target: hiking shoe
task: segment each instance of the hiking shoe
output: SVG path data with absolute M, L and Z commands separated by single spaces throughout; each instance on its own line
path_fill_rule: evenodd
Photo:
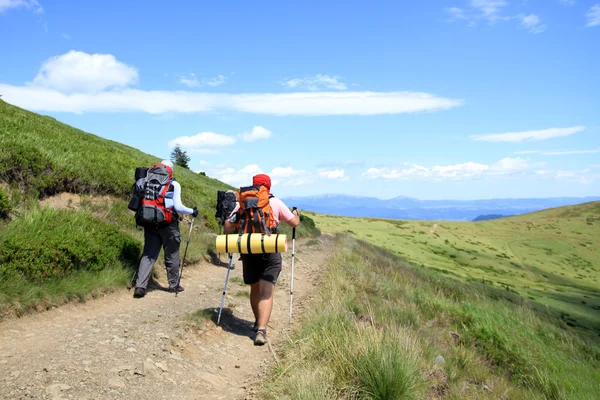
M 184 288 L 180 285 L 178 286 L 173 288 L 169 288 L 168 291 L 169 292 L 174 293 L 183 292 L 184 290 Z
M 142 288 L 135 288 L 134 294 L 133 297 L 136 298 L 141 298 L 145 296 L 146 294 L 146 289 Z
M 255 335 L 254 345 L 257 346 L 261 346 L 267 343 L 267 337 L 266 330 L 264 329 L 262 330 L 257 330 L 256 337 Z

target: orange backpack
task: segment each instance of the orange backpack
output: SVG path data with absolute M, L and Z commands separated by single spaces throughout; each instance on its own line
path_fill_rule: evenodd
M 240 207 L 239 211 L 240 221 L 240 234 L 247 233 L 263 233 L 269 235 L 278 231 L 273 216 L 273 211 L 270 205 L 270 198 L 274 197 L 264 185 L 259 186 L 240 187 Z

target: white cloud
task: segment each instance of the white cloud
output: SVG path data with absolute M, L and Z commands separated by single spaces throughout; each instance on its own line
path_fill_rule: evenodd
M 284 116 L 369 115 L 396 114 L 444 110 L 462 106 L 462 100 L 439 97 L 427 93 L 407 92 L 346 92 L 342 93 L 328 92 L 274 94 L 270 93 L 244 94 L 206 93 L 179 91 L 148 91 L 132 89 L 113 90 L 96 93 L 80 93 L 70 94 L 50 89 L 33 86 L 17 86 L 0 84 L 0 92 L 6 102 L 31 110 L 49 112 L 144 112 L 154 114 L 169 113 L 198 113 L 225 110 L 252 113 Z
M 492 22 L 498 19 L 500 16 L 501 9 L 508 4 L 506 1 L 500 0 L 470 0 L 470 5 L 472 7 L 480 12 L 482 17 Z
M 595 4 L 597 5 L 592 6 L 586 15 L 587 19 L 586 27 L 591 27 L 600 25 L 600 4 Z
M 439 97 L 432 94 L 417 92 L 319 92 L 234 94 L 181 91 L 159 91 L 134 89 L 129 86 L 137 82 L 138 74 L 136 69 L 117 60 L 110 54 L 89 54 L 77 51 L 72 51 L 64 55 L 53 57 L 45 62 L 33 82 L 23 86 L 0 84 L 0 91 L 5 101 L 30 110 L 49 112 L 145 112 L 153 114 L 174 113 L 193 113 L 223 111 L 233 111 L 259 114 L 311 116 L 340 115 L 369 115 L 396 114 L 449 109 L 463 105 L 463 100 Z M 199 81 L 194 74 L 182 78 L 184 83 L 193 86 Z M 217 76 L 213 84 L 224 81 Z
M 35 0 L 0 0 L 0 14 L 10 9 L 17 8 L 26 8 L 32 11 L 37 14 L 43 14 L 44 10 L 40 3 Z
M 503 14 L 503 9 L 508 6 L 508 2 L 503 0 L 469 0 L 467 9 L 456 7 L 445 8 L 445 10 L 451 17 L 450 21 L 461 20 L 468 21 L 471 26 L 475 25 L 478 21 L 482 20 L 486 21 L 491 25 L 499 21 L 505 21 L 518 20 L 530 33 L 542 33 L 547 29 L 547 25 L 543 24 L 539 16 L 533 14 L 527 15 L 521 14 L 512 16 Z
M 517 132 L 512 132 L 493 134 L 471 135 L 470 139 L 479 141 L 498 142 L 513 142 L 536 141 L 540 141 L 558 137 L 568 136 L 582 131 L 586 128 L 583 126 L 573 126 L 575 127 L 563 128 L 552 128 L 541 130 L 537 130 Z
M 257 174 L 267 173 L 271 178 L 274 190 L 279 186 L 285 187 L 288 186 L 296 186 L 315 183 L 317 175 L 311 171 L 295 169 L 289 166 L 285 167 L 276 167 L 269 171 L 265 171 L 256 164 L 250 164 L 238 170 L 231 168 L 217 169 L 209 172 L 210 176 L 234 186 L 246 186 L 252 184 L 252 177 Z
M 550 151 L 544 150 L 536 150 L 520 151 L 514 153 L 516 154 L 537 154 L 554 156 L 567 155 L 591 154 L 600 153 L 600 149 L 590 149 L 586 150 L 554 150 Z
M 218 86 L 226 82 L 226 77 L 223 75 L 219 75 L 215 77 L 208 79 L 205 78 L 199 81 L 195 73 L 191 73 L 180 77 L 179 83 L 183 84 L 189 87 L 199 87 L 204 85 L 208 85 L 214 87 Z
M 190 73 L 189 75 L 185 75 L 181 77 L 179 82 L 189 87 L 196 87 L 201 86 L 201 84 L 194 73 Z
M 337 169 L 333 170 L 319 170 L 318 172 L 319 176 L 327 179 L 334 180 L 338 180 L 345 181 L 349 179 L 350 178 L 345 175 L 345 171 L 342 169 Z
M 436 180 L 450 179 L 451 180 L 464 180 L 478 178 L 485 176 L 506 176 L 524 173 L 535 167 L 541 166 L 543 164 L 531 164 L 526 160 L 519 158 L 504 158 L 495 163 L 490 165 L 473 162 L 469 162 L 458 164 L 428 167 L 414 164 L 402 169 L 396 169 L 387 167 L 381 168 L 369 168 L 362 176 L 368 179 L 376 179 L 380 178 L 387 179 L 408 180 L 413 179 Z
M 243 133 L 241 136 L 243 141 L 250 142 L 262 139 L 268 139 L 271 135 L 272 137 L 272 132 L 265 128 L 261 126 L 256 126 L 252 129 L 252 133 Z
M 456 20 L 461 19 L 463 20 L 468 19 L 463 9 L 456 7 L 450 7 L 445 9 L 450 15 L 452 18 L 452 20 Z
M 313 77 L 297 78 L 285 81 L 283 85 L 289 88 L 305 88 L 312 91 L 327 90 L 327 89 L 336 90 L 347 90 L 347 85 L 341 81 L 340 77 L 318 74 Z
M 226 79 L 227 78 L 223 75 L 219 75 L 217 76 L 207 80 L 206 83 L 207 85 L 215 87 L 225 83 Z
M 545 31 L 547 27 L 545 24 L 542 24 L 540 18 L 536 15 L 532 14 L 524 16 L 526 15 L 521 16 L 521 24 L 531 32 L 534 33 L 541 33 Z
M 168 142 L 169 148 L 174 148 L 177 143 L 184 149 L 203 154 L 209 154 L 215 152 L 214 147 L 224 147 L 234 145 L 236 142 L 236 138 L 212 132 L 202 132 L 192 136 L 182 136 Z
M 111 54 L 91 54 L 72 50 L 65 54 L 53 57 L 45 61 L 33 81 L 28 87 L 19 88 L 26 91 L 20 95 L 27 95 L 28 90 L 30 95 L 41 95 L 48 94 L 50 98 L 59 95 L 69 98 L 65 93 L 83 93 L 98 92 L 106 89 L 118 87 L 126 87 L 136 83 L 138 79 L 138 73 L 136 69 L 119 61 Z M 46 101 L 53 101 L 47 97 Z

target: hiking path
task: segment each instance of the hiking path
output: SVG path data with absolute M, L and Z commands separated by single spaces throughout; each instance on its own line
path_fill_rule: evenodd
M 294 287 L 294 321 L 289 320 L 289 296 L 291 248 L 284 255 L 284 266 L 275 290 L 274 308 L 268 332 L 270 346 L 254 347 L 252 325 L 254 321 L 248 298 L 249 287 L 243 286 L 241 260 L 231 272 L 221 325 L 215 323 L 226 274 L 226 255 L 221 255 L 221 266 L 203 262 L 184 270 L 182 284 L 186 290 L 177 296 L 159 289 L 152 290 L 142 299 L 132 299 L 133 290 L 123 289 L 83 303 L 65 305 L 48 311 L 0 321 L 0 399 L 256 399 L 261 379 L 275 360 L 276 347 L 287 339 L 315 291 L 319 279 L 325 270 L 334 239 L 324 234 L 317 241 L 297 240 Z M 199 317 L 197 325 L 190 323 L 188 316 L 193 313 L 201 313 L 209 317 Z M 158 266 L 160 282 L 165 282 L 164 271 Z

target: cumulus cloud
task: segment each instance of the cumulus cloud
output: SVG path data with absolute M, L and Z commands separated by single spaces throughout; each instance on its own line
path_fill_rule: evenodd
M 250 142 L 262 139 L 267 139 L 272 136 L 272 132 L 265 128 L 261 126 L 255 126 L 250 133 L 243 133 L 241 136 L 243 141 Z
M 199 80 L 195 73 L 189 73 L 191 74 L 181 76 L 179 82 L 180 83 L 189 87 L 199 87 L 204 85 L 208 85 L 214 87 L 218 86 L 226 82 L 226 77 L 223 75 L 219 75 L 215 77 L 209 79 L 205 78 L 201 80 Z
M 587 20 L 586 27 L 592 27 L 600 25 L 600 4 L 597 4 L 592 6 L 586 15 Z
M 451 20 L 464 20 L 468 19 L 468 18 L 465 12 L 462 8 L 454 7 L 450 7 L 445 9 L 451 17 Z
M 380 178 L 385 179 L 407 180 L 412 179 L 439 180 L 449 179 L 452 180 L 464 180 L 478 178 L 485 176 L 489 176 L 512 175 L 526 172 L 535 166 L 539 166 L 543 164 L 531 164 L 526 160 L 519 158 L 504 158 L 491 165 L 474 162 L 469 162 L 450 165 L 438 165 L 431 167 L 426 167 L 421 165 L 413 164 L 401 169 L 387 167 L 379 168 L 369 168 L 362 176 L 368 179 L 376 179 Z
M 0 0 L 0 15 L 10 9 L 23 8 L 27 9 L 37 14 L 41 14 L 44 13 L 44 9 L 38 1 L 34 0 Z
M 546 29 L 546 25 L 541 23 L 540 18 L 536 15 L 532 14 L 528 15 L 520 16 L 522 26 L 523 26 L 533 33 L 543 33 Z
M 334 180 L 338 180 L 345 181 L 349 179 L 350 178 L 345 175 L 345 171 L 342 169 L 336 169 L 332 170 L 319 170 L 318 173 L 319 176 L 327 179 Z
M 64 93 L 92 93 L 111 88 L 126 87 L 136 83 L 138 79 L 138 73 L 136 69 L 119 61 L 111 54 L 90 54 L 73 50 L 63 55 L 52 57 L 43 63 L 38 73 L 29 86 L 21 89 L 35 91 L 41 89 L 40 93 L 54 93 L 64 95 Z
M 312 91 L 325 90 L 347 90 L 347 85 L 339 78 L 340 77 L 318 74 L 313 77 L 297 78 L 288 80 L 283 82 L 283 85 L 289 88 L 304 88 Z
M 226 79 L 227 78 L 223 75 L 221 74 L 216 77 L 211 78 L 206 81 L 206 84 L 213 87 L 221 85 L 225 83 Z
M 189 87 L 196 87 L 201 86 L 201 84 L 194 73 L 190 73 L 189 75 L 185 75 L 180 77 L 180 83 L 185 85 Z
M 238 170 L 231 168 L 216 169 L 209 172 L 210 176 L 214 177 L 227 183 L 233 186 L 239 186 L 250 185 L 252 182 L 252 177 L 257 174 L 266 173 L 271 177 L 273 187 L 279 186 L 284 187 L 304 185 L 314 183 L 319 178 L 331 180 L 333 179 L 345 181 L 349 179 L 345 174 L 343 170 L 318 170 L 317 172 L 300 169 L 296 169 L 290 166 L 282 167 L 276 167 L 268 171 L 263 170 L 256 164 L 250 164 Z
M 478 141 L 499 142 L 514 142 L 537 141 L 541 141 L 558 137 L 569 136 L 584 130 L 586 126 L 573 126 L 575 127 L 561 128 L 550 128 L 541 130 L 537 130 L 491 134 L 471 135 L 470 139 Z
M 541 33 L 548 29 L 546 25 L 542 23 L 540 17 L 534 14 L 526 15 L 522 14 L 516 15 L 507 15 L 503 13 L 504 8 L 508 6 L 508 2 L 503 0 L 469 0 L 466 8 L 452 7 L 444 9 L 450 16 L 450 21 L 463 20 L 468 21 L 469 25 L 474 25 L 479 21 L 486 21 L 491 25 L 503 21 L 518 20 L 530 33 Z
M 238 94 L 134 89 L 129 86 L 138 82 L 138 73 L 136 69 L 115 59 L 112 54 L 88 54 L 77 50 L 59 56 L 53 57 L 45 62 L 32 82 L 23 86 L 0 84 L 0 90 L 6 102 L 31 110 L 47 112 L 144 112 L 153 114 L 176 113 L 199 113 L 221 111 L 228 111 L 285 116 L 367 115 L 398 114 L 451 109 L 462 105 L 462 100 L 441 97 L 422 92 L 315 92 Z M 202 83 L 191 73 L 183 79 L 184 84 L 191 86 Z M 219 85 L 225 78 L 220 76 L 210 83 Z
M 169 148 L 173 148 L 178 144 L 184 149 L 197 153 L 204 154 L 209 154 L 217 152 L 214 148 L 230 146 L 236 144 L 236 138 L 212 132 L 202 132 L 192 136 L 181 136 L 168 142 Z
M 506 1 L 500 0 L 470 0 L 470 4 L 472 8 L 480 12 L 481 16 L 491 21 L 497 20 L 500 16 L 501 9 L 508 4 Z

